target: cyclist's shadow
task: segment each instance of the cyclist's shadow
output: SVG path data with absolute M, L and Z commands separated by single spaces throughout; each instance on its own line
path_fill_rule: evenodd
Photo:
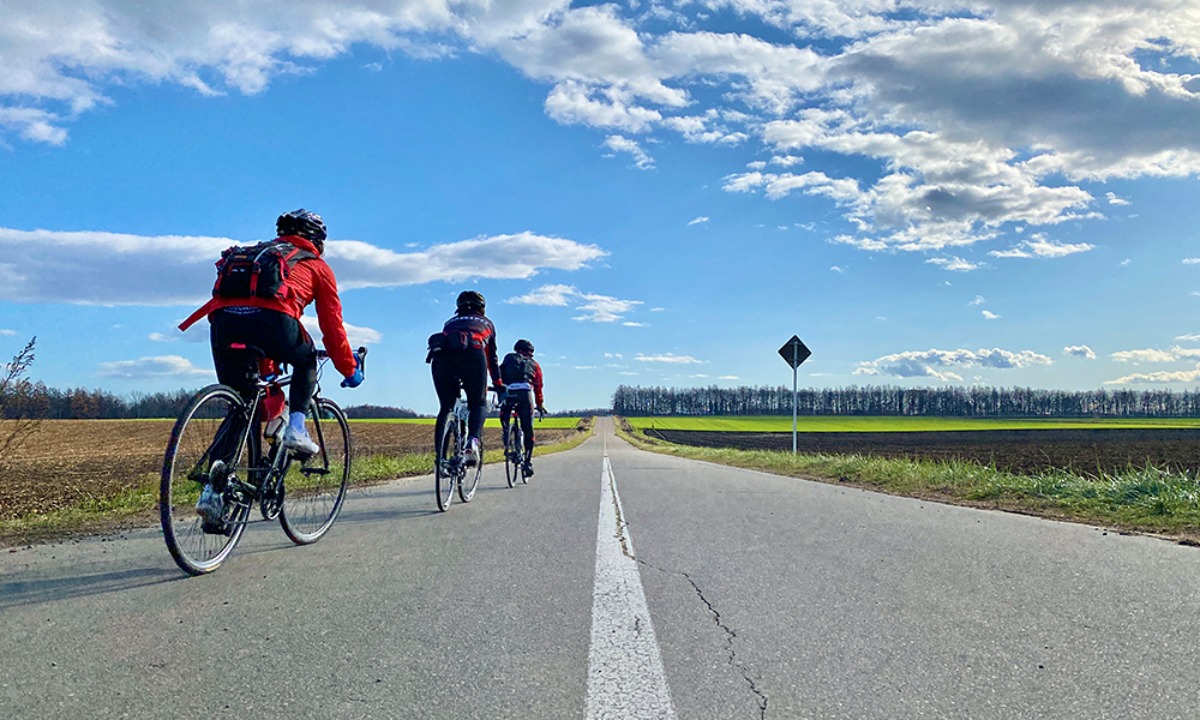
M 0 610 L 22 606 L 40 604 L 46 602 L 95 596 L 183 580 L 188 576 L 180 574 L 174 566 L 132 568 L 105 572 L 90 572 L 65 576 L 48 576 L 44 573 L 29 572 L 8 574 L 0 579 Z
M 337 524 L 358 524 L 443 514 L 436 506 L 431 488 L 404 487 L 384 484 L 359 489 L 348 500 L 337 520 Z M 414 505 L 410 498 L 414 498 L 419 501 Z M 428 499 L 428 503 L 420 502 Z M 381 503 L 387 506 L 381 508 Z

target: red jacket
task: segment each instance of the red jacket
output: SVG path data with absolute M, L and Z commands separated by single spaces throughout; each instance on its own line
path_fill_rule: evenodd
M 536 406 L 541 407 L 544 405 L 543 388 L 544 383 L 542 370 L 540 364 L 533 360 L 534 369 L 534 376 L 531 382 L 534 390 Z
M 221 308 L 233 306 L 253 306 L 281 312 L 299 320 L 306 306 L 315 301 L 317 318 L 322 335 L 322 342 L 338 372 L 344 376 L 351 376 L 357 366 L 346 335 L 342 315 L 342 308 L 333 271 L 322 258 L 302 260 L 293 267 L 285 282 L 284 299 L 266 298 L 212 298 L 179 325 L 180 330 L 185 330 L 201 318 Z M 281 240 L 318 255 L 317 247 L 301 236 L 283 236 Z

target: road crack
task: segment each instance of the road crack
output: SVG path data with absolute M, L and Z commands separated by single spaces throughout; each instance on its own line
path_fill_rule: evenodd
M 700 585 L 690 574 L 682 571 L 674 571 L 655 566 L 642 560 L 636 560 L 641 564 L 660 573 L 679 576 L 686 580 L 699 598 L 713 622 L 724 635 L 729 666 L 736 670 L 746 683 L 755 700 L 759 713 L 759 720 L 766 720 L 769 700 L 764 691 L 759 687 L 758 680 L 738 655 L 735 643 L 738 633 L 725 622 L 720 612 L 712 601 L 708 599 Z

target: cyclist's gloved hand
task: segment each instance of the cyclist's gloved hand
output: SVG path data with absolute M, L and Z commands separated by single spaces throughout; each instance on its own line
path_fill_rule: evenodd
M 341 383 L 341 387 L 346 388 L 356 388 L 363 382 L 364 376 L 361 363 L 356 358 L 356 364 L 355 371 L 350 376 L 346 376 L 344 380 Z
M 498 396 L 503 397 L 507 390 L 506 386 L 502 384 L 495 384 L 494 389 Z
M 547 413 L 546 408 L 545 410 L 544 406 L 539 405 L 536 409 L 539 414 L 539 419 L 543 419 Z

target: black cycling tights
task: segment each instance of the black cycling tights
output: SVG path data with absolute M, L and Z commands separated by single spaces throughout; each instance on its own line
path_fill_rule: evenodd
M 247 381 L 249 356 L 245 353 L 229 353 L 229 343 L 241 343 L 258 347 L 271 359 L 292 366 L 292 379 L 289 390 L 290 412 L 306 412 L 317 383 L 317 355 L 312 341 L 298 320 L 281 312 L 267 309 L 247 308 L 226 309 L 210 314 L 210 336 L 218 382 L 229 385 L 245 395 L 253 395 L 254 389 Z
M 431 371 L 440 406 L 435 431 L 435 445 L 440 440 L 446 414 L 452 411 L 459 394 L 460 387 L 464 390 L 469 409 L 468 434 L 470 438 L 481 439 L 487 400 L 487 366 L 485 354 L 480 350 L 442 351 L 432 359 Z
M 500 412 L 502 423 L 506 425 L 511 410 L 515 407 L 524 438 L 524 448 L 527 460 L 532 460 L 534 443 L 533 418 L 533 390 L 509 390 Z

